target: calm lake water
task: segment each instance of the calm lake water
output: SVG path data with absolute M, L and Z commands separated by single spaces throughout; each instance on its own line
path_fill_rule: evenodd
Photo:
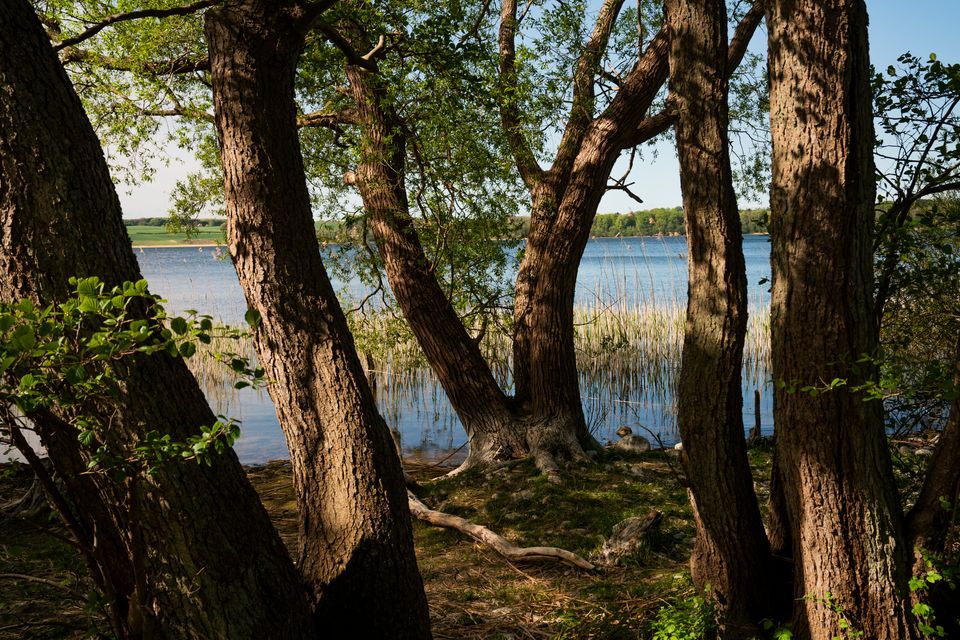
M 683 237 L 656 238 L 609 238 L 589 241 L 579 269 L 576 304 L 590 307 L 616 305 L 683 306 L 686 296 L 686 243 Z M 247 307 L 231 263 L 217 258 L 213 248 L 149 248 L 135 251 L 153 292 L 167 299 L 169 312 L 194 309 L 230 323 L 240 322 Z M 466 435 L 428 369 L 413 377 L 419 382 L 395 390 L 384 384 L 377 398 L 387 422 L 401 431 L 404 447 L 408 454 L 434 458 L 463 445 Z M 675 410 L 670 395 L 653 389 L 644 379 L 607 379 L 594 376 L 581 378 L 585 414 L 600 441 L 615 439 L 613 432 L 622 424 L 631 425 L 637 433 L 644 433 L 639 424 L 656 433 L 667 446 L 676 442 Z M 231 390 L 210 398 L 216 412 L 242 421 L 242 435 L 235 448 L 244 464 L 287 457 L 286 446 L 267 393 L 248 389 L 238 393 Z M 768 306 L 768 285 L 759 283 L 769 277 L 769 243 L 766 235 L 752 235 L 743 239 L 752 309 Z M 745 424 L 753 425 L 754 388 L 759 385 L 762 395 L 761 415 L 766 431 L 771 425 L 770 391 L 763 383 L 744 383 Z M 358 282 L 335 282 L 337 289 L 355 299 L 363 292 Z

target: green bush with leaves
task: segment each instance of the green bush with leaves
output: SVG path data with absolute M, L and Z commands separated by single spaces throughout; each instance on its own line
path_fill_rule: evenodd
M 0 429 L 16 443 L 20 432 L 29 429 L 30 415 L 54 408 L 76 428 L 78 441 L 89 451 L 89 470 L 109 473 L 118 481 L 142 473 L 152 473 L 158 465 L 177 460 L 194 460 L 210 464 L 213 455 L 224 452 L 239 436 L 239 424 L 224 416 L 181 441 L 147 428 L 138 443 L 125 449 L 111 443 L 103 413 L 89 408 L 104 406 L 104 402 L 123 393 L 119 373 L 125 366 L 135 366 L 136 358 L 157 357 L 193 358 L 200 344 L 210 344 L 214 337 L 239 338 L 245 334 L 236 329 L 215 326 L 211 318 L 191 311 L 184 317 L 167 317 L 161 299 L 147 292 L 147 281 L 130 282 L 108 289 L 97 277 L 70 280 L 75 294 L 61 304 L 40 306 L 28 299 L 11 304 L 0 304 Z M 240 378 L 234 385 L 239 388 L 264 382 L 264 370 L 251 365 L 247 358 L 231 353 L 215 352 L 210 355 L 225 364 Z
M 675 585 L 684 590 L 684 594 L 676 597 L 659 609 L 651 629 L 651 640 L 700 640 L 717 637 L 716 611 L 712 603 L 702 594 L 693 592 L 690 576 L 678 574 L 675 578 Z

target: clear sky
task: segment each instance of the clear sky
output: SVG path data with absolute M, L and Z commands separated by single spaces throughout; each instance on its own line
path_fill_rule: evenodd
M 960 62 L 960 0 L 866 0 L 871 23 L 869 34 L 872 63 L 880 69 L 894 62 L 905 50 L 923 58 L 934 51 L 943 62 Z M 627 211 L 639 208 L 673 207 L 681 204 L 678 170 L 674 152 L 669 144 L 662 144 L 658 150 L 657 158 L 638 163 L 630 180 L 635 182 L 631 189 L 645 201 L 641 206 L 622 193 L 612 192 L 605 197 L 600 206 L 600 212 Z M 195 162 L 181 153 L 174 156 L 169 166 L 158 166 L 153 182 L 129 189 L 121 184 L 118 188 L 126 217 L 166 216 L 170 190 L 175 182 L 196 166 Z M 765 45 L 766 32 L 762 25 L 751 47 L 760 51 Z M 741 203 L 745 206 L 765 205 L 765 201 Z

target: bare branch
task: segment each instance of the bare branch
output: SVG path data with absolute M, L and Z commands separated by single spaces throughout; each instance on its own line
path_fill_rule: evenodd
M 640 204 L 645 202 L 629 188 L 635 183 L 625 183 L 618 179 L 613 179 L 612 184 L 607 185 L 606 190 L 611 191 L 617 190 L 622 191 L 629 197 L 636 202 Z
M 122 22 L 151 17 L 158 18 L 187 15 L 221 3 L 223 0 L 202 0 L 189 5 L 164 9 L 146 9 L 111 15 L 92 25 L 79 34 L 62 41 L 54 46 L 54 51 L 59 51 L 65 48 L 82 42 L 92 37 L 108 26 Z
M 749 11 L 741 19 L 728 46 L 728 54 L 726 67 L 728 79 L 743 60 L 750 41 L 764 16 L 765 0 L 755 0 Z
M 673 126 L 677 113 L 670 103 L 661 111 L 651 116 L 644 118 L 635 130 L 632 137 L 627 140 L 624 148 L 634 147 L 648 141 L 670 129 Z
M 510 562 L 541 562 L 546 561 L 561 562 L 580 569 L 591 570 L 595 568 L 592 564 L 572 552 L 554 547 L 531 547 L 521 548 L 514 545 L 504 538 L 487 528 L 457 516 L 433 510 L 428 507 L 413 494 L 408 491 L 408 500 L 410 511 L 414 517 L 434 525 L 459 531 L 478 541 L 488 545 Z
M 305 114 L 298 116 L 297 121 L 298 127 L 310 127 L 317 126 L 330 128 L 334 128 L 338 125 L 352 125 L 359 124 L 359 118 L 357 113 L 352 109 L 346 109 L 336 112 L 314 112 Z
M 137 110 L 140 115 L 150 117 L 185 117 L 198 119 L 214 123 L 214 115 L 210 113 L 190 109 L 182 107 L 172 107 L 170 108 L 138 108 Z

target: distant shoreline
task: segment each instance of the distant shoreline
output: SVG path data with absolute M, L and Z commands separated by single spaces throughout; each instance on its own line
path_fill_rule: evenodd
M 223 247 L 226 245 L 213 243 L 181 243 L 177 244 L 133 244 L 132 249 L 140 249 L 173 248 L 210 248 Z

